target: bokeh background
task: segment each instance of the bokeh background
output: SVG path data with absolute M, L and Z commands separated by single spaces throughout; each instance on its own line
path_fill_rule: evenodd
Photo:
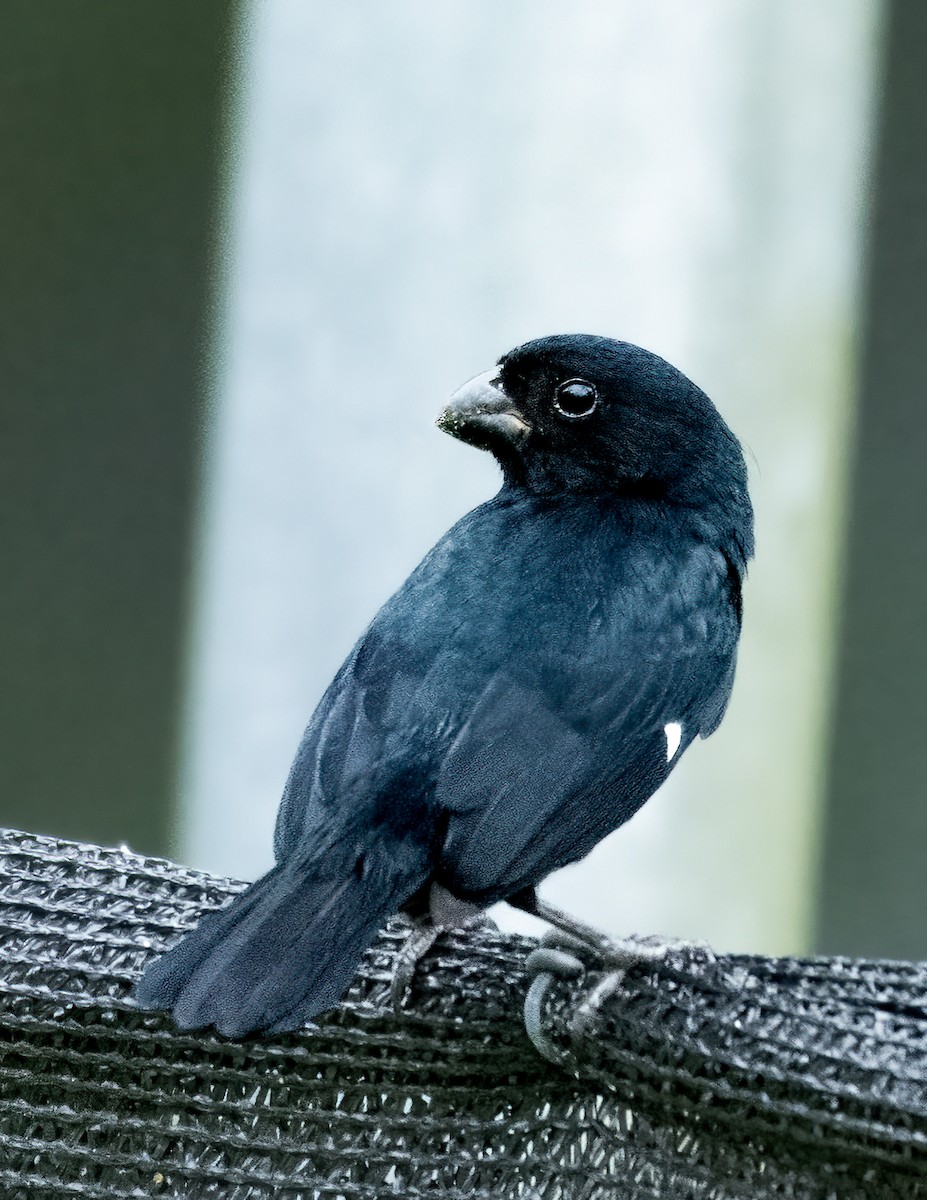
M 0 823 L 175 856 L 216 872 L 251 878 L 268 867 L 275 806 L 302 728 L 326 683 L 374 611 L 449 524 L 498 486 L 491 460 L 435 431 L 432 421 L 451 390 L 517 343 L 552 331 L 598 332 L 641 343 L 675 362 L 707 391 L 748 448 L 759 537 L 734 700 L 721 732 L 693 749 L 661 793 L 585 861 L 548 881 L 547 896 L 604 927 L 703 938 L 721 949 L 927 955 L 927 634 L 927 409 L 924 404 L 927 315 L 927 9 L 915 0 L 510 0 L 358 0 L 339 6 L 311 0 L 8 1 L 0 12 Z

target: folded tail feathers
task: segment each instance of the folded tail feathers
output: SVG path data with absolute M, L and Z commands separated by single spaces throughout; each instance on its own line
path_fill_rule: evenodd
M 135 990 L 135 1001 L 144 1009 L 170 1009 L 181 1029 L 197 1029 L 212 1025 L 227 1038 L 259 1031 L 281 1032 L 298 1028 L 337 1003 L 352 980 L 361 957 L 385 922 L 425 880 L 429 865 L 425 850 L 411 862 L 407 857 L 402 871 L 384 846 L 376 855 L 368 854 L 349 869 L 336 871 L 328 856 L 279 864 L 223 908 L 204 917 L 198 926 L 145 971 Z

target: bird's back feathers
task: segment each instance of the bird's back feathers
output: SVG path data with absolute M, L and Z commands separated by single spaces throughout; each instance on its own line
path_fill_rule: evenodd
M 658 520 L 630 521 L 627 512 L 585 497 L 552 507 L 535 499 L 502 497 L 470 513 L 450 531 L 376 617 L 329 690 L 309 726 L 287 786 L 278 821 L 277 850 L 284 858 L 311 836 L 313 824 L 353 805 L 353 783 L 411 748 L 427 780 L 427 805 L 448 830 L 436 867 L 436 879 L 458 895 L 489 904 L 538 881 L 548 872 L 584 856 L 599 839 L 631 816 L 669 774 L 664 727 L 671 722 L 681 724 L 681 750 L 716 726 L 730 693 L 739 621 L 725 558 L 690 535 L 667 544 Z

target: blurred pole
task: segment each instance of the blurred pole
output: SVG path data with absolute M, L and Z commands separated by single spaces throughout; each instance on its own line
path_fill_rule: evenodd
M 79 4 L 14 0 L 0 10 L 0 455 L 0 544 L 4 558 L 0 591 L 0 822 L 61 835 L 131 843 L 141 851 L 167 849 L 175 760 L 191 522 L 204 394 L 204 340 L 210 321 L 218 165 L 234 7 L 228 0 L 166 0 L 129 4 L 116 0 Z
M 855 456 L 852 477 L 826 811 L 822 838 L 823 860 L 816 942 L 823 953 L 927 958 L 927 578 L 927 108 L 927 7 L 918 0 L 895 0 L 887 6 L 887 39 L 875 160 L 874 203 L 868 246 L 868 274 L 862 336 Z

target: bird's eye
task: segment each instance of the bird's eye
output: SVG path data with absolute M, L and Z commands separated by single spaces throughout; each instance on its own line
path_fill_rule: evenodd
M 571 379 L 559 385 L 554 398 L 554 407 L 560 415 L 569 419 L 578 419 L 587 417 L 593 413 L 597 406 L 597 396 L 595 388 L 591 383 L 581 379 Z

